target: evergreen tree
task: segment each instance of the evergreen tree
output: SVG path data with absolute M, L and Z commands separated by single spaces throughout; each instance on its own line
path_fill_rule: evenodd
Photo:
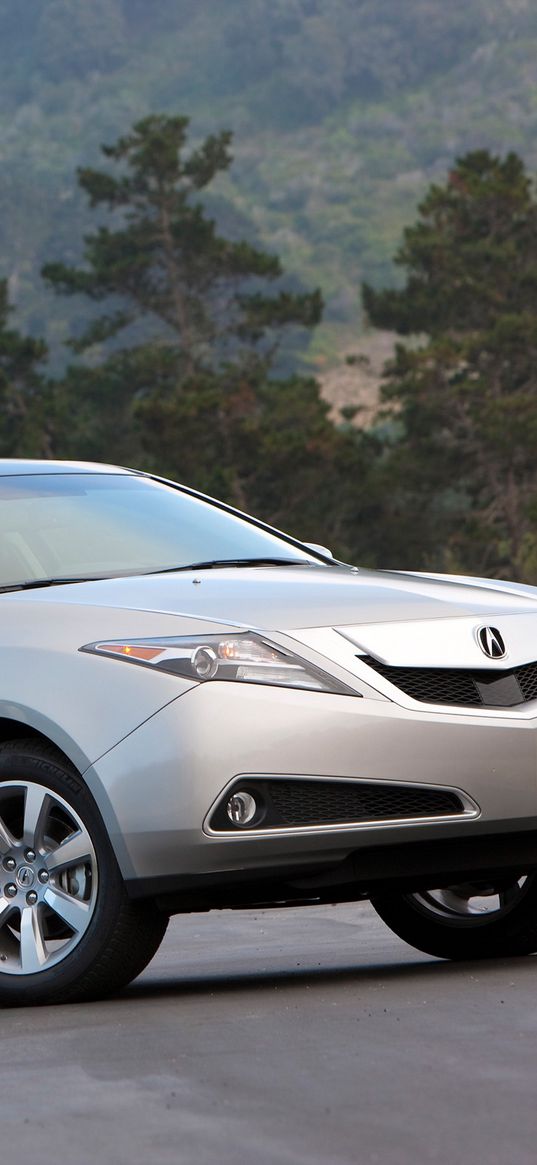
M 80 270 L 55 262 L 44 267 L 44 276 L 57 290 L 69 293 L 82 292 L 114 309 L 97 320 L 73 345 L 79 352 L 123 334 L 134 324 L 144 329 L 148 342 L 175 349 L 177 373 L 189 377 L 197 370 L 258 350 L 271 351 L 274 334 L 287 325 L 313 326 L 321 316 L 320 293 L 294 295 L 284 291 L 268 296 L 262 289 L 264 283 L 278 280 L 283 273 L 278 259 L 244 241 L 235 242 L 221 237 L 199 201 L 199 194 L 231 163 L 229 132 L 211 136 L 185 157 L 188 118 L 153 115 L 137 123 L 130 134 L 103 148 L 103 154 L 120 168 L 118 176 L 87 168 L 78 170 L 79 182 L 94 208 L 105 207 L 115 216 L 116 230 L 104 225 L 86 239 L 85 264 Z
M 289 328 L 310 328 L 321 318 L 321 293 L 294 293 L 278 284 L 283 273 L 278 259 L 243 240 L 235 241 L 222 237 L 200 203 L 200 194 L 230 163 L 230 134 L 209 136 L 199 147 L 186 154 L 187 118 L 151 116 L 135 125 L 131 133 L 102 150 L 117 172 L 82 169 L 78 178 L 93 207 L 110 211 L 111 222 L 87 237 L 83 267 L 48 264 L 43 275 L 61 293 L 86 295 L 105 309 L 71 345 L 85 360 L 70 369 L 57 394 L 69 423 L 64 423 L 65 453 L 133 464 L 182 480 L 233 502 L 312 540 L 335 542 L 340 553 L 355 550 L 353 527 L 355 506 L 350 469 L 362 470 L 370 454 L 354 434 L 336 431 L 315 382 L 296 375 L 282 380 L 270 376 L 280 338 Z
M 52 450 L 52 422 L 50 389 L 45 382 L 39 366 L 45 360 L 47 353 L 46 345 L 41 341 L 26 337 L 8 326 L 9 307 L 6 281 L 0 281 L 0 457 L 50 457 Z
M 392 484 L 400 549 L 406 548 L 405 561 L 441 568 L 537 579 L 537 202 L 522 161 L 512 153 L 502 160 L 480 150 L 460 158 L 444 186 L 432 186 L 420 207 L 418 223 L 407 230 L 396 260 L 408 273 L 403 289 L 379 291 L 364 287 L 364 303 L 373 323 L 408 336 L 427 335 L 418 345 L 399 345 L 388 372 L 384 395 L 396 432 L 387 472 Z

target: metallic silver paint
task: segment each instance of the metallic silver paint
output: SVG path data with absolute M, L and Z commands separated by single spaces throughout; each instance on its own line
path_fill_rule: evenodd
M 427 821 L 278 831 L 215 837 L 203 830 L 208 812 L 223 790 L 239 775 L 301 776 L 432 785 L 460 790 L 469 804 L 479 807 L 479 822 L 497 832 L 516 820 L 531 822 L 537 815 L 537 701 L 510 710 L 446 708 L 417 704 L 368 667 L 361 656 L 371 653 L 390 664 L 495 668 L 479 649 L 474 632 L 483 624 L 498 627 L 508 646 L 507 666 L 537 660 L 537 589 L 508 583 L 312 566 L 305 569 L 284 568 L 221 569 L 151 577 L 123 578 L 0 595 L 0 716 L 15 723 L 14 733 L 33 727 L 62 749 L 82 774 L 101 811 L 125 878 L 270 868 L 281 862 L 300 865 L 315 859 L 330 862 L 362 847 L 423 838 L 461 837 L 472 827 L 472 813 L 457 822 Z M 357 695 L 344 696 L 255 685 L 211 682 L 199 686 L 169 674 L 79 652 L 84 644 L 106 639 L 207 634 L 230 629 L 260 631 L 277 645 L 287 646 L 348 685 Z M 104 472 L 110 467 L 33 462 L 3 462 L 0 473 Z
M 123 871 L 128 878 L 264 867 L 282 861 L 301 863 L 323 855 L 329 860 L 366 846 L 430 837 L 453 836 L 454 824 L 375 825 L 370 829 L 289 830 L 282 834 L 258 837 L 245 831 L 228 837 L 209 838 L 202 829 L 209 808 L 229 782 L 240 775 L 316 776 L 412 783 L 455 788 L 464 792 L 480 807 L 480 823 L 509 827 L 510 820 L 537 816 L 537 720 L 515 723 L 497 714 L 492 722 L 477 715 L 450 717 L 438 711 L 416 713 L 391 703 L 242 684 L 239 700 L 235 685 L 212 683 L 191 690 L 139 728 L 93 766 L 94 778 L 106 786 L 128 852 Z M 472 822 L 466 818 L 455 826 L 461 836 Z

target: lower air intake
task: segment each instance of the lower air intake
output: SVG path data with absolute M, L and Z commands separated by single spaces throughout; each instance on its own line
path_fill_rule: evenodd
M 407 820 L 462 815 L 465 810 L 460 797 L 450 790 L 383 784 L 371 782 L 282 779 L 242 780 L 226 792 L 225 797 L 215 809 L 210 820 L 210 828 L 219 832 L 245 832 L 245 828 L 231 821 L 226 808 L 236 790 L 251 794 L 263 809 L 246 829 L 289 828 L 324 826 L 405 819 Z

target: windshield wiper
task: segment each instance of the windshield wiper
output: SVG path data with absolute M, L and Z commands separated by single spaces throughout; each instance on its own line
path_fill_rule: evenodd
M 206 560 L 179 566 L 174 566 L 153 571 L 147 573 L 153 575 L 189 571 L 212 569 L 220 567 L 227 567 L 278 566 L 314 566 L 316 562 L 303 559 L 293 559 L 281 557 L 250 557 L 252 558 L 219 559 Z
M 129 577 L 137 577 L 180 572 L 212 569 L 225 566 L 229 567 L 276 566 L 308 566 L 316 565 L 315 561 L 275 557 L 254 557 L 248 558 L 206 560 L 179 566 L 175 566 L 149 571 L 131 571 L 124 573 L 109 575 L 46 578 L 39 580 L 29 580 L 18 583 L 0 586 L 0 593 L 18 592 L 27 590 L 89 582 L 103 581 L 110 579 Z
M 67 577 L 47 578 L 39 580 L 30 580 L 18 583 L 0 586 L 0 593 L 15 592 L 48 587 L 98 581 L 102 581 L 103 576 L 85 576 L 83 577 Z

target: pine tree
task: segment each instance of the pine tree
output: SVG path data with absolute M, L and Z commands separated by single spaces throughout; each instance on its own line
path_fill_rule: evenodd
M 78 171 L 79 184 L 89 197 L 91 208 L 107 208 L 117 229 L 103 226 L 86 238 L 85 262 L 80 269 L 53 262 L 44 268 L 44 277 L 59 291 L 85 294 L 109 308 L 73 345 L 78 352 L 125 335 L 126 328 L 144 329 L 144 344 L 166 346 L 174 356 L 178 376 L 190 377 L 199 369 L 214 368 L 226 360 L 259 351 L 271 351 L 274 334 L 289 325 L 312 326 L 319 321 L 322 306 L 319 292 L 297 295 L 282 290 L 269 296 L 262 289 L 264 283 L 277 281 L 283 273 L 278 258 L 243 241 L 221 238 L 198 197 L 231 162 L 231 135 L 226 131 L 210 137 L 186 156 L 188 118 L 153 115 L 137 123 L 130 134 L 103 148 L 103 154 L 119 167 L 118 175 L 86 168 Z
M 405 562 L 451 569 L 537 580 L 537 202 L 522 161 L 512 153 L 502 160 L 480 150 L 459 159 L 444 186 L 432 186 L 420 207 L 418 222 L 405 231 L 403 244 L 395 260 L 406 270 L 406 285 L 400 290 L 377 291 L 364 287 L 364 303 L 373 324 L 422 339 L 409 345 L 400 344 L 388 372 L 384 396 L 397 433 L 389 464 L 401 548 L 406 547 Z
M 45 382 L 40 366 L 47 356 L 46 346 L 42 341 L 23 336 L 16 330 L 9 327 L 9 309 L 7 281 L 0 281 L 0 457 L 49 457 L 52 452 L 52 422 L 50 386 Z
M 312 540 L 332 542 L 341 553 L 352 553 L 357 544 L 353 532 L 355 497 L 352 473 L 361 471 L 369 457 L 354 434 L 336 431 L 314 380 L 295 375 L 280 380 L 271 374 L 280 339 L 290 329 L 311 329 L 320 318 L 322 303 L 319 291 L 296 293 L 281 285 L 282 269 L 278 259 L 244 240 L 222 238 L 201 202 L 201 194 L 230 163 L 230 134 L 223 131 L 187 153 L 188 119 L 153 115 L 136 124 L 131 133 L 102 150 L 115 171 L 79 170 L 79 181 L 95 209 L 108 211 L 111 220 L 86 238 L 84 264 L 77 268 L 55 263 L 44 268 L 44 276 L 58 292 L 84 295 L 103 309 L 71 344 L 83 360 L 71 367 L 57 395 L 63 403 L 68 454 L 133 464 L 190 483 Z

